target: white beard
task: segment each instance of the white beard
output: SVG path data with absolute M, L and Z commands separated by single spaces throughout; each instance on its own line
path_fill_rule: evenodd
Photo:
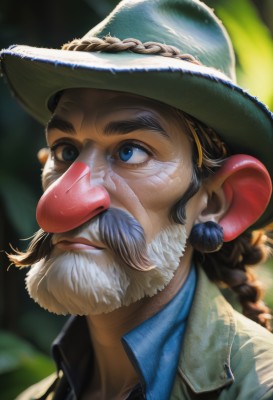
M 185 226 L 174 224 L 159 233 L 148 246 L 148 255 L 155 268 L 145 272 L 135 270 L 116 262 L 112 253 L 108 249 L 89 252 L 72 251 L 60 252 L 53 250 L 49 259 L 44 259 L 33 265 L 27 275 L 26 282 L 28 293 L 40 306 L 56 314 L 92 315 L 108 313 L 123 306 L 127 306 L 145 297 L 151 297 L 166 287 L 173 277 L 178 267 L 185 250 L 187 237 Z M 81 228 L 81 236 L 90 240 L 98 238 L 98 218 L 88 225 L 88 229 Z M 59 235 L 53 235 L 53 240 Z

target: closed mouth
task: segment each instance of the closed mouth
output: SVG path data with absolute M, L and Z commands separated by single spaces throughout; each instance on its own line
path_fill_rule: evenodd
M 101 245 L 102 244 L 94 243 L 84 238 L 78 237 L 74 238 L 62 237 L 54 241 L 53 239 L 53 245 L 61 249 L 66 250 L 104 250 L 102 249 L 106 248 Z

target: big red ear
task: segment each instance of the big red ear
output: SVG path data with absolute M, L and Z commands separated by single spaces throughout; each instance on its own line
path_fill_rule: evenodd
M 235 155 L 228 158 L 221 168 L 216 174 L 213 180 L 216 185 L 222 185 L 228 206 L 227 211 L 219 223 L 223 228 L 224 232 L 224 241 L 227 242 L 233 240 L 242 233 L 258 219 L 264 211 L 270 199 L 272 191 L 272 183 L 268 171 L 260 161 L 253 157 L 246 155 Z

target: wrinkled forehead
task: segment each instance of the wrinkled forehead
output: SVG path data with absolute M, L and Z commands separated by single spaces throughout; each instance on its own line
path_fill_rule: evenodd
M 65 117 L 77 119 L 79 123 L 84 119 L 123 118 L 137 114 L 144 114 L 148 113 L 152 114 L 163 124 L 164 128 L 169 128 L 165 125 L 174 124 L 185 131 L 185 126 L 182 126 L 183 122 L 179 116 L 177 110 L 165 104 L 152 99 L 128 93 L 115 91 L 83 88 L 85 89 L 68 89 L 62 92 L 54 112 Z

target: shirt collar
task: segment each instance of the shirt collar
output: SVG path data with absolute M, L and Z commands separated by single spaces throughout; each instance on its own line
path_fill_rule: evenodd
M 126 351 L 140 378 L 147 400 L 162 398 L 166 399 L 170 397 L 174 381 L 177 371 L 178 364 L 187 317 L 188 317 L 195 290 L 196 280 L 196 275 L 195 268 L 192 268 L 190 273 L 184 285 L 172 300 L 162 309 L 156 314 L 128 333 L 121 339 Z

